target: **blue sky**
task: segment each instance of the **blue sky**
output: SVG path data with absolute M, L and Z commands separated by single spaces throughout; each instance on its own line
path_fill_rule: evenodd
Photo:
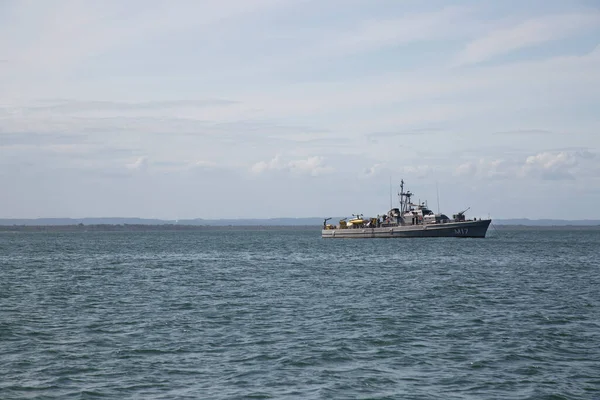
M 402 177 L 416 196 L 434 205 L 438 184 L 441 210 L 449 214 L 470 206 L 474 216 L 582 219 L 600 217 L 600 5 L 595 1 L 414 1 L 340 0 L 102 1 L 0 1 L 0 218 L 132 216 L 164 218 L 297 217 L 384 213 L 389 206 L 389 181 L 392 176 L 394 191 Z

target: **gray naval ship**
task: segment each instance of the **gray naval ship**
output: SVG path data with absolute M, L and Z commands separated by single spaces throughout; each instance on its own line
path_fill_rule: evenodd
M 451 218 L 441 213 L 435 213 L 428 209 L 426 201 L 415 205 L 411 200 L 413 195 L 410 191 L 404 192 L 404 183 L 402 179 L 399 192 L 400 208 L 393 208 L 385 215 L 372 218 L 364 218 L 362 214 L 353 214 L 353 218 L 349 220 L 345 218 L 339 221 L 338 225 L 327 224 L 328 218 L 323 221 L 322 238 L 401 238 L 424 237 L 447 237 L 484 238 L 492 219 L 466 219 L 465 213 L 469 208 L 456 214 Z

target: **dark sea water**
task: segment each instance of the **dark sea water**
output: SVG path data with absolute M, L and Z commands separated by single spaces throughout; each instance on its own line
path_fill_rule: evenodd
M 235 399 L 600 399 L 600 230 L 549 230 L 491 231 L 487 239 L 321 239 L 319 229 L 262 230 L 258 228 L 173 232 L 0 233 L 0 398 Z

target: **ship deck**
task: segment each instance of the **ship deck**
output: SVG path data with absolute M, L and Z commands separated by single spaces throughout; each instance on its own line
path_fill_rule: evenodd
M 484 238 L 492 219 L 478 220 L 459 222 L 452 222 L 440 224 L 409 225 L 399 226 L 377 227 L 370 228 L 366 227 L 339 229 L 322 229 L 322 238 L 402 238 L 425 237 L 452 237 L 475 238 Z

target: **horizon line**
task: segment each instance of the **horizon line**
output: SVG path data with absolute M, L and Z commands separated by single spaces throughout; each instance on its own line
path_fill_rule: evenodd
M 21 222 L 52 221 L 61 221 L 77 223 L 92 220 L 99 224 L 115 224 L 109 221 L 125 221 L 130 220 L 143 222 L 154 221 L 159 223 L 176 224 L 183 222 L 200 222 L 204 221 L 209 222 L 251 222 L 286 220 L 307 221 L 323 220 L 326 217 L 269 217 L 265 218 L 255 217 L 204 218 L 200 217 L 192 218 L 173 218 L 169 219 L 165 218 L 141 217 L 54 217 L 6 218 L 0 217 L 0 225 L 17 224 Z M 600 217 L 596 218 L 576 219 L 542 218 L 512 217 L 506 218 L 490 218 L 494 221 L 517 221 L 546 222 L 550 221 L 563 222 L 600 222 Z M 335 216 L 330 219 L 344 218 L 340 216 Z M 99 222 L 103 220 L 107 222 Z

